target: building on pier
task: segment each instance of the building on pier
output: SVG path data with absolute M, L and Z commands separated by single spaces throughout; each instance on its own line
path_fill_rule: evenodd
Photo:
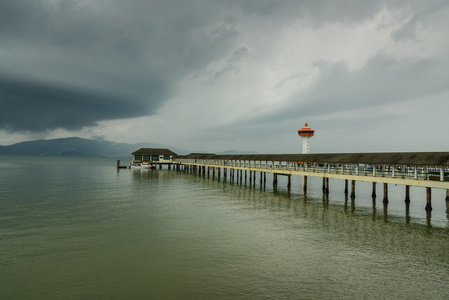
M 309 143 L 310 138 L 314 136 L 314 133 L 315 131 L 311 129 L 308 125 L 308 123 L 305 123 L 305 125 L 302 129 L 298 130 L 298 135 L 302 138 L 303 142 L 303 147 L 302 152 L 303 154 L 307 154 L 310 153 L 310 141 Z
M 147 164 L 173 164 L 173 158 L 178 155 L 172 151 L 168 149 L 160 148 L 140 148 L 140 149 L 132 153 L 133 157 L 132 164 L 138 163 Z

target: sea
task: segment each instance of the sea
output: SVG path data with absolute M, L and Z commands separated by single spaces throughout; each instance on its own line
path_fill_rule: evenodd
M 344 180 L 330 179 L 330 195 L 322 195 L 322 179 L 309 177 L 307 194 L 303 192 L 301 176 L 293 176 L 291 189 L 287 188 L 287 178 L 279 177 L 275 187 L 269 174 L 265 184 L 240 180 L 209 175 L 202 176 L 184 170 L 162 169 L 144 170 L 116 169 L 116 158 L 0 156 L 0 299 L 294 299 L 449 299 L 449 219 L 444 190 L 432 190 L 432 213 L 425 212 L 425 189 L 412 187 L 410 206 L 405 205 L 405 186 L 389 185 L 389 204 L 382 203 L 383 186 L 378 185 L 377 199 L 371 197 L 371 182 L 356 182 L 356 199 L 348 199 L 344 194 Z M 121 165 L 129 164 L 131 158 L 121 158 Z

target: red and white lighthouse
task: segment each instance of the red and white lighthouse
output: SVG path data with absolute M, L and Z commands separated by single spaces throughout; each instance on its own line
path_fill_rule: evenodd
M 298 134 L 303 140 L 303 148 L 302 153 L 304 154 L 308 154 L 309 152 L 309 142 L 310 138 L 314 136 L 314 133 L 315 131 L 311 129 L 308 125 L 308 123 L 305 123 L 305 125 L 302 129 L 298 130 Z

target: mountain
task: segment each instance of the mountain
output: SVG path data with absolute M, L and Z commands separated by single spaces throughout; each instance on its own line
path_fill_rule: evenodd
M 117 157 L 127 157 L 131 155 L 131 153 L 141 148 L 167 148 L 178 154 L 186 154 L 189 152 L 154 143 L 140 143 L 134 144 L 118 143 L 110 141 L 102 140 L 85 139 L 77 137 L 68 137 L 70 138 L 65 138 L 46 140 L 39 140 L 22 142 L 7 146 L 0 146 L 0 155 L 4 155 L 55 156 L 94 156 Z

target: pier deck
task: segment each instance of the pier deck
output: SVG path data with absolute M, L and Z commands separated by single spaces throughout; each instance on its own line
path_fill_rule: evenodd
M 304 190 L 307 189 L 307 176 L 323 177 L 323 190 L 328 191 L 328 180 L 332 178 L 345 180 L 347 184 L 351 179 L 351 196 L 355 196 L 354 190 L 356 181 L 362 181 L 373 182 L 373 196 L 375 196 L 375 183 L 384 183 L 384 202 L 388 202 L 388 184 L 398 184 L 406 186 L 406 202 L 407 200 L 410 186 L 427 187 L 427 202 L 426 209 L 431 210 L 431 188 L 446 189 L 446 201 L 449 201 L 449 152 L 411 152 L 409 153 L 360 153 L 338 154 L 268 154 L 246 155 L 220 155 L 195 153 L 174 158 L 174 163 L 190 168 L 198 168 L 200 172 L 205 172 L 205 168 L 217 170 L 217 175 L 220 176 L 220 169 L 228 169 L 233 170 L 232 177 L 236 170 L 250 172 L 250 178 L 254 178 L 259 171 L 262 180 L 262 174 L 269 173 L 274 174 L 272 183 L 277 184 L 277 175 L 285 175 L 289 177 L 289 186 L 291 175 L 304 176 Z

